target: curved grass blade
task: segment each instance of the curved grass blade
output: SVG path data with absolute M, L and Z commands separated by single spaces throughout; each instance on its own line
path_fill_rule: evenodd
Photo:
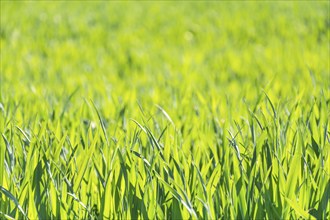
M 107 146 L 109 146 L 109 144 L 108 135 L 107 137 L 105 126 L 100 114 L 94 102 L 91 100 L 91 101 L 98 116 L 98 118 L 100 122 L 102 130 L 106 140 Z
M 16 206 L 23 215 L 23 216 L 27 218 L 27 216 L 23 209 L 19 203 L 18 201 L 13 194 L 2 186 L 0 186 L 0 191 L 3 193 L 10 199 L 14 202 Z

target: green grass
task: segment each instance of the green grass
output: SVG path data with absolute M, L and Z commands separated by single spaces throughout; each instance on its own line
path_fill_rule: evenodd
M 298 219 L 328 219 L 330 215 L 330 110 L 330 66 L 329 62 L 330 6 L 328 1 L 305 2 L 159 2 L 155 3 L 111 2 L 19 2 L 1 1 L 0 42 L 0 134 L 0 218 L 9 219 L 118 219 Z

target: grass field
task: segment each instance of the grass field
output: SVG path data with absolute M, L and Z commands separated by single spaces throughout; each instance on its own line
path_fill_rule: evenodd
M 21 2 L 1 1 L 0 42 L 0 180 L 0 219 L 284 219 L 330 219 L 330 63 L 330 1 L 298 2 L 110 2 Z

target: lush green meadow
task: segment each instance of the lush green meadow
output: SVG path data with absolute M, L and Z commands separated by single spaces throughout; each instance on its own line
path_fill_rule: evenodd
M 0 42 L 0 219 L 250 219 L 329 219 L 330 213 L 330 63 L 330 1 L 298 2 L 130 2 L 27 2 L 1 1 Z

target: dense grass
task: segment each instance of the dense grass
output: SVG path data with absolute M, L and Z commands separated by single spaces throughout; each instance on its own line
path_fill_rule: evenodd
M 292 219 L 327 219 L 330 214 L 330 138 L 329 126 L 330 84 L 329 43 L 330 37 L 329 2 L 247 2 L 189 3 L 159 2 L 155 3 L 55 2 L 17 2 L 1 1 L 0 44 L 1 53 L 0 86 L 0 218 L 57 219 L 90 218 L 111 219 L 115 218 L 186 219 Z

